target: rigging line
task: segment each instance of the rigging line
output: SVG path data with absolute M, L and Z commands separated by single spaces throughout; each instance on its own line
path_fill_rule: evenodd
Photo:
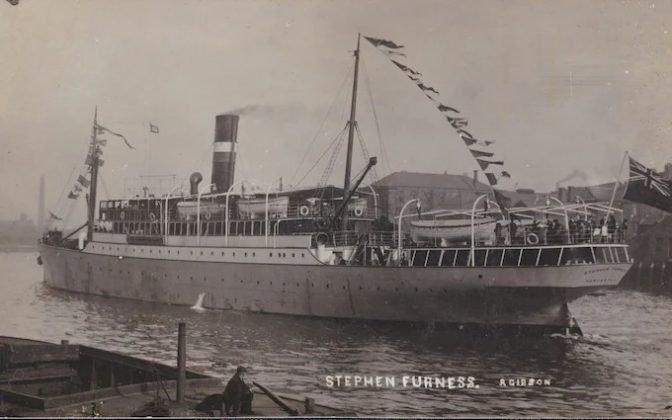
M 363 67 L 363 71 L 365 80 L 365 84 L 370 103 L 374 117 L 376 129 L 379 145 L 386 169 L 388 174 L 391 173 L 391 169 L 389 160 L 382 138 L 380 126 L 376 108 L 372 93 L 371 84 L 366 67 L 365 60 L 361 60 Z
M 344 135 L 339 135 L 339 139 L 325 168 L 322 175 L 318 186 L 327 184 L 333 172 L 333 169 L 343 143 Z
M 349 120 L 349 116 L 347 115 L 348 107 L 352 100 L 351 97 L 351 91 L 347 88 L 344 100 L 342 103 L 341 113 L 340 118 L 341 121 L 345 120 Z M 351 80 L 348 76 L 347 81 Z M 354 67 L 353 69 L 353 75 L 354 73 Z
M 103 178 L 101 173 L 99 173 L 99 178 L 103 187 L 104 192 L 107 199 L 110 199 L 111 195 L 110 196 L 109 191 L 105 182 Z
M 366 146 L 358 124 L 355 124 L 355 128 L 357 133 L 358 139 L 362 153 L 365 159 L 366 164 L 370 159 L 370 155 Z M 375 184 L 378 179 L 378 175 L 375 166 L 373 166 L 370 172 L 370 176 Z
M 344 132 L 339 138 L 338 142 L 334 148 L 333 152 L 320 180 L 317 188 L 322 188 L 319 198 L 322 199 L 324 195 L 325 189 L 329 182 L 329 179 L 333 173 L 334 166 L 336 161 L 337 160 L 345 138 Z
M 347 127 L 347 123 L 344 128 L 341 131 L 332 141 L 322 154 L 316 161 L 310 169 L 306 173 L 296 185 L 301 185 L 301 184 L 314 168 L 318 165 L 321 160 L 326 154 L 333 146 L 336 142 L 342 136 L 345 131 Z
M 73 177 L 73 175 L 78 165 L 73 166 L 73 167 L 68 179 L 68 182 L 64 184 L 63 188 L 60 194 L 55 207 L 53 211 L 57 211 L 60 208 L 63 196 L 64 196 L 65 191 L 70 184 L 71 186 L 71 181 Z
M 350 72 L 350 68 L 348 68 L 346 72 L 345 76 L 340 86 L 337 90 L 336 94 L 333 100 L 317 130 L 314 136 L 299 163 L 295 171 L 290 180 L 290 184 L 292 184 L 296 178 L 300 169 L 314 144 L 319 136 L 326 121 L 333 110 L 336 104 L 339 97 L 342 93 L 345 84 L 349 78 Z

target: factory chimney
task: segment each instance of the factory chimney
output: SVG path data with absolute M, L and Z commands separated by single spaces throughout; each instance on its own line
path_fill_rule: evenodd
M 234 181 L 234 175 L 236 154 L 237 132 L 239 116 L 231 114 L 216 115 L 215 138 L 213 152 L 211 184 L 214 184 L 215 192 L 221 193 L 227 192 Z

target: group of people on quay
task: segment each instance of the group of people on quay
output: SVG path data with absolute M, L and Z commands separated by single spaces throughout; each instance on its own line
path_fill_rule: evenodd
M 520 218 L 511 213 L 508 225 L 497 223 L 494 232 L 496 245 L 511 244 L 525 244 L 532 245 L 594 243 L 617 243 L 624 242 L 628 223 L 627 219 L 618 222 L 613 214 L 605 218 L 596 219 L 590 215 L 585 218 L 572 216 L 567 219 L 567 226 L 556 219 L 545 218 L 540 220 L 534 219 L 531 224 L 523 224 Z

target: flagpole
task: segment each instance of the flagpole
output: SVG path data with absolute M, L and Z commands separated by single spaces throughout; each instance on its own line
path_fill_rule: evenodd
M 611 197 L 608 210 L 605 218 L 606 220 L 610 216 L 617 189 L 618 188 L 620 179 L 622 174 L 623 168 L 628 157 L 628 152 L 626 151 L 623 158 L 614 186 Z

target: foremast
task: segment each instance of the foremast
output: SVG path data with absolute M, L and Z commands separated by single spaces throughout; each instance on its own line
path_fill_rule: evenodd
M 350 118 L 348 124 L 348 140 L 346 160 L 344 186 L 343 197 L 344 201 L 343 205 L 345 206 L 350 188 L 353 145 L 354 136 L 356 125 L 356 110 L 357 100 L 358 76 L 360 53 L 360 42 L 361 34 L 358 34 L 357 47 L 354 52 L 355 62 L 353 82 L 351 103 Z M 348 221 L 348 213 L 345 211 L 342 218 L 342 229 L 347 231 Z
M 96 207 L 97 185 L 99 162 L 99 145 L 97 139 L 98 126 L 97 121 L 97 106 L 96 106 L 93 123 L 90 150 L 91 178 L 87 203 L 88 208 L 87 231 L 87 241 L 93 241 L 93 231 Z

